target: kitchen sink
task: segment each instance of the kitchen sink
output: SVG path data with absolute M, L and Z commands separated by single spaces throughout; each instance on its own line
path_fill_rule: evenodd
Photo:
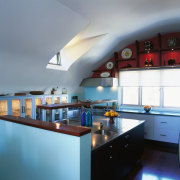
M 117 133 L 118 132 L 108 130 L 104 130 L 102 129 L 103 130 L 98 130 L 94 132 L 95 134 L 104 135 L 111 136 Z

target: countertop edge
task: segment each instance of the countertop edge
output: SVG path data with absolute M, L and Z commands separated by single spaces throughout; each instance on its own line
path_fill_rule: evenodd
M 37 128 L 51 131 L 64 134 L 75 136 L 79 137 L 85 135 L 89 133 L 91 133 L 91 129 L 82 127 L 76 127 L 74 126 L 61 124 L 59 129 L 56 128 L 56 124 L 52 122 L 46 122 L 39 120 L 27 119 L 27 118 L 12 116 L 9 115 L 5 116 L 0 116 L 0 120 L 4 120 L 15 123 L 29 126 Z
M 176 117 L 180 116 L 180 111 L 179 113 L 173 112 L 175 113 L 171 112 L 166 112 L 154 111 L 146 112 L 142 110 L 131 110 L 127 109 L 129 110 L 124 109 L 122 110 L 117 110 L 117 112 L 122 113 L 130 113 L 139 114 L 150 115 L 154 115 L 169 116 L 178 116 Z

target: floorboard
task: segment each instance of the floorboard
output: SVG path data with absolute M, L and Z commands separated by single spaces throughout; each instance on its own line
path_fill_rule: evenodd
M 145 145 L 144 153 L 142 159 L 141 163 L 137 164 L 137 165 L 125 179 L 128 180 L 180 180 L 180 167 L 178 161 L 178 155 L 176 151 L 175 153 L 173 149 L 172 152 L 170 149 L 157 147 L 154 145 Z

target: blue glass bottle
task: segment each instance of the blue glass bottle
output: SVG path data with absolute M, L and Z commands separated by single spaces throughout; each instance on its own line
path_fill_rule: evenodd
M 90 109 L 87 109 L 86 118 L 86 126 L 91 126 L 92 124 L 92 116 L 90 111 L 88 110 Z
M 86 124 L 86 115 L 85 108 L 84 108 L 82 113 L 81 114 L 81 126 L 85 126 Z

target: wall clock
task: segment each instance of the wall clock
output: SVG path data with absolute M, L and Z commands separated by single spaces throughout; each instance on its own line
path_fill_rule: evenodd
M 123 49 L 123 50 L 121 54 L 121 57 L 124 59 L 129 59 L 132 55 L 132 50 L 130 48 L 127 48 Z
M 106 65 L 107 70 L 108 69 L 112 69 L 114 65 L 113 62 L 109 61 L 111 62 L 107 62 Z

